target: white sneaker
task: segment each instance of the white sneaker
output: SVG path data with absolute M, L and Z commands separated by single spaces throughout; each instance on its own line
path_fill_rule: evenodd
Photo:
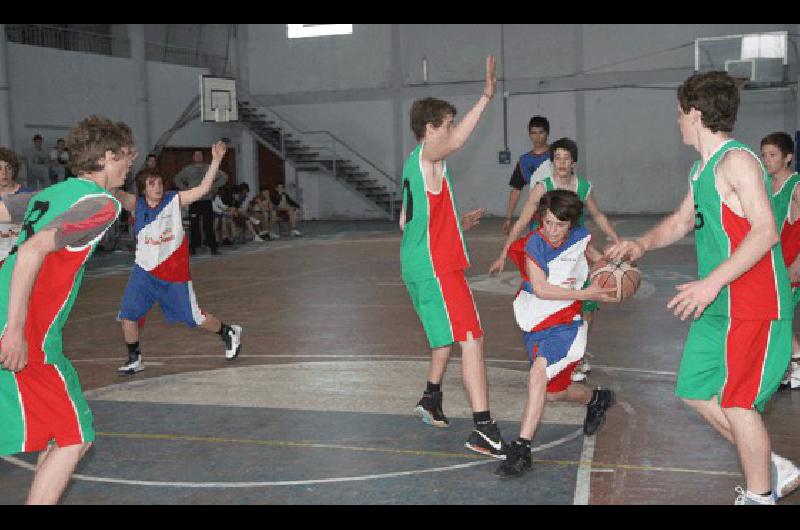
M 126 364 L 118 368 L 118 375 L 122 376 L 126 376 L 133 375 L 138 372 L 142 371 L 144 367 L 141 354 L 137 354 L 133 355 L 130 355 Z
M 225 342 L 226 348 L 225 356 L 227 360 L 234 360 L 239 354 L 241 347 L 242 326 L 238 325 L 230 325 L 229 327 L 230 331 L 223 336 L 223 341 Z
M 800 388 L 800 361 L 793 358 L 784 376 L 784 378 L 781 382 L 781 385 L 787 386 L 791 389 L 795 389 Z
M 279 234 L 275 232 L 271 232 L 270 234 L 270 238 L 273 239 L 280 239 L 280 235 Z
M 259 235 L 255 235 L 253 239 L 254 242 L 264 242 L 264 241 Z
M 789 460 L 774 453 L 771 453 L 771 486 L 776 499 L 782 498 L 790 494 L 800 486 L 800 471 L 794 463 Z
M 763 496 L 755 494 L 749 491 L 745 491 L 741 486 L 736 486 L 735 491 L 738 495 L 735 500 L 735 505 L 775 505 L 775 499 L 774 495 Z
M 571 376 L 571 381 L 574 382 L 580 382 L 586 380 L 587 377 L 586 374 L 580 371 L 579 367 L 577 367 L 573 372 Z
M 295 229 L 294 228 L 291 232 L 291 235 L 297 237 L 301 236 L 302 235 L 300 231 Z
M 585 356 L 584 358 L 581 364 L 580 364 L 576 367 L 576 371 L 579 371 L 584 374 L 588 374 L 591 370 L 591 367 L 589 363 L 586 359 Z

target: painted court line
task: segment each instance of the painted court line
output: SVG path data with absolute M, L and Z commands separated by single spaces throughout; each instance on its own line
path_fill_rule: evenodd
M 392 478 L 450 471 L 499 462 L 492 458 L 483 458 L 479 461 L 418 470 L 404 471 L 348 477 L 342 477 L 289 481 L 228 482 L 188 482 L 166 481 L 150 481 L 91 476 L 82 474 L 73 474 L 74 479 L 83 481 L 155 487 L 208 488 L 251 488 L 258 487 L 308 485 L 345 482 L 365 481 L 370 480 Z M 538 452 L 565 443 L 582 435 L 582 429 L 578 429 L 572 433 L 551 442 L 532 448 L 532 452 Z M 15 457 L 2 456 L 0 458 L 14 465 L 31 471 L 35 470 L 35 465 L 29 463 Z M 345 446 L 331 446 L 325 448 L 352 449 Z M 279 442 L 285 444 L 301 445 L 294 442 Z M 165 439 L 171 439 L 169 435 L 160 435 Z M 203 441 L 212 441 L 217 439 L 209 438 Z M 264 443 L 276 443 L 269 441 L 260 441 Z M 184 437 L 172 437 L 178 440 Z M 363 451 L 368 448 L 356 448 Z M 472 455 L 461 455 L 468 458 Z
M 582 450 L 577 475 L 575 492 L 573 501 L 573 505 L 588 505 L 590 497 L 591 469 L 594 452 L 595 436 L 584 436 Z
M 367 359 L 371 360 L 378 359 L 407 361 L 430 360 L 430 356 L 416 356 L 377 354 L 259 354 L 251 353 L 241 358 L 295 358 L 299 359 L 318 358 L 334 358 Z M 661 375 L 676 376 L 677 372 L 648 370 L 635 368 L 605 366 L 601 365 L 593 365 L 593 367 L 601 370 L 629 372 Z M 146 358 L 165 361 L 200 358 L 223 358 L 218 354 L 182 354 L 171 356 L 163 356 L 153 355 Z M 71 359 L 71 363 L 118 362 L 121 357 L 117 356 L 110 358 Z M 495 359 L 485 358 L 486 362 L 521 364 L 529 365 L 529 360 L 507 359 Z M 454 358 L 450 362 L 460 363 L 462 359 Z M 383 344 L 367 345 L 363 346 L 383 346 Z

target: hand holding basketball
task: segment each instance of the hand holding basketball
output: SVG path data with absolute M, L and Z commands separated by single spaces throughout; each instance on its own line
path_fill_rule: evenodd
M 604 254 L 608 259 L 615 260 L 623 260 L 627 257 L 632 263 L 637 261 L 645 254 L 645 249 L 639 241 L 635 240 L 622 239 L 607 247 Z
M 586 287 L 583 291 L 586 297 L 585 300 L 614 303 L 619 301 L 617 297 L 617 287 L 602 287 L 597 284 L 593 283 Z
M 680 292 L 668 302 L 667 307 L 673 309 L 673 313 L 683 321 L 687 318 L 694 312 L 694 320 L 699 318 L 707 306 L 711 304 L 717 296 L 722 287 L 711 283 L 708 279 L 704 279 L 679 285 L 676 287 Z
M 620 302 L 630 297 L 638 290 L 641 279 L 640 271 L 630 262 L 618 260 L 611 260 L 599 259 L 592 267 L 592 271 L 590 275 L 591 284 L 605 290 L 612 289 L 614 294 L 611 300 L 598 300 L 609 302 Z

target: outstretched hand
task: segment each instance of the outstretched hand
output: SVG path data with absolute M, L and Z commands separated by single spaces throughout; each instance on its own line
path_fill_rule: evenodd
M 490 100 L 494 96 L 496 79 L 495 76 L 496 64 L 495 57 L 491 54 L 486 57 L 486 81 L 484 93 Z
M 227 150 L 227 146 L 223 141 L 218 141 L 211 146 L 212 159 L 214 161 L 221 161 L 225 154 Z
M 478 208 L 478 209 L 468 212 L 462 215 L 461 220 L 461 227 L 463 231 L 467 231 L 479 224 L 480 220 L 487 212 L 487 208 Z
M 627 257 L 632 263 L 637 261 L 644 255 L 645 250 L 641 243 L 635 240 L 622 239 L 615 242 L 606 248 L 604 252 L 605 257 L 612 260 L 623 260 Z

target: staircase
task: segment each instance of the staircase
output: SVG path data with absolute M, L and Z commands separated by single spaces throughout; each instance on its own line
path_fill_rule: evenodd
M 255 135 L 259 142 L 298 170 L 327 173 L 383 210 L 391 220 L 397 219 L 401 206 L 399 181 L 389 175 L 354 150 L 329 131 L 303 131 L 270 109 L 258 103 L 254 97 L 237 87 L 239 122 Z

